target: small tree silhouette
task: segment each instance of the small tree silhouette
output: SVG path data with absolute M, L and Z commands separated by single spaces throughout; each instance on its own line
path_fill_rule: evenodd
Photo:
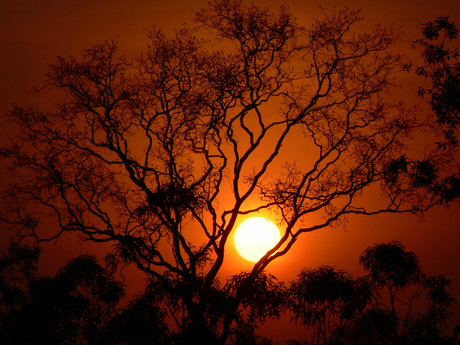
M 323 266 L 316 269 L 303 270 L 296 281 L 293 281 L 289 290 L 290 294 L 288 305 L 289 309 L 294 313 L 294 319 L 296 323 L 299 321 L 304 325 L 315 329 L 315 338 L 314 343 L 331 344 L 334 330 L 344 326 L 348 321 L 353 320 L 356 314 L 360 312 L 365 306 L 370 295 L 364 291 L 359 283 L 354 281 L 353 277 L 344 271 L 330 266 Z
M 423 276 L 419 264 L 417 256 L 412 252 L 407 252 L 401 242 L 394 241 L 387 244 L 379 244 L 369 248 L 359 257 L 359 262 L 368 273 L 368 277 L 372 285 L 376 285 L 379 290 L 386 292 L 389 297 L 389 311 L 395 314 L 395 302 L 399 294 L 409 286 L 420 282 Z M 385 305 L 380 296 L 375 296 L 380 299 L 376 301 L 377 305 Z

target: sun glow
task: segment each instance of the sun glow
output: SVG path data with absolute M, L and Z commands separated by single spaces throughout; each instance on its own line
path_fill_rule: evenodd
M 258 217 L 253 217 L 242 222 L 235 232 L 234 241 L 235 246 L 239 254 L 248 261 L 257 262 L 266 252 L 274 247 L 281 237 L 280 233 L 275 224 L 266 218 Z

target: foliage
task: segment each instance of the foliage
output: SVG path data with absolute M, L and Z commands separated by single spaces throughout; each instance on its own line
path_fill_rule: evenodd
M 379 344 L 383 345 L 390 344 L 394 341 L 395 335 L 395 331 L 399 324 L 399 319 L 395 314 L 387 310 L 369 306 L 360 314 L 345 328 L 341 328 L 334 333 L 334 337 L 335 337 L 341 340 L 343 344 Z
M 437 118 L 438 123 L 444 127 L 445 137 L 446 141 L 441 145 L 457 145 L 458 141 L 456 131 L 457 126 L 460 121 L 460 66 L 458 48 L 451 48 L 451 43 L 457 39 L 459 31 L 454 22 L 450 21 L 448 17 L 439 17 L 432 22 L 424 23 L 422 27 L 423 38 L 414 41 L 414 45 L 420 49 L 425 64 L 417 67 L 415 73 L 420 76 L 429 79 L 431 83 L 431 88 L 427 89 L 419 86 L 418 93 L 421 98 L 426 94 L 430 95 L 429 103 Z
M 422 271 L 415 253 L 406 251 L 401 242 L 393 241 L 389 243 L 377 244 L 366 249 L 358 260 L 368 273 L 364 276 L 356 279 L 342 270 L 327 266 L 303 271 L 296 281 L 291 282 L 289 308 L 294 314 L 294 320 L 314 329 L 312 343 L 318 344 L 458 344 L 456 338 L 445 335 L 445 328 L 451 316 L 449 309 L 455 301 L 447 290 L 451 282 L 443 276 L 427 277 Z M 414 312 L 415 304 L 424 296 L 428 305 L 423 312 Z
M 115 280 L 112 273 L 99 266 L 94 257 L 83 255 L 68 262 L 53 278 L 40 276 L 36 274 L 30 275 L 30 271 L 36 271 L 36 266 L 40 250 L 36 247 L 20 246 L 14 244 L 2 255 L 0 262 L 9 264 L 9 270 L 0 271 L 3 286 L 11 286 L 20 279 L 22 284 L 14 290 L 21 298 L 12 303 L 8 295 L 10 289 L 2 289 L 1 307 L 3 312 L 0 319 L 0 335 L 3 344 L 95 344 L 105 340 L 104 328 L 115 313 L 115 307 L 124 293 L 124 286 Z M 27 270 L 20 269 L 27 266 Z M 14 275 L 10 274 L 13 270 Z
M 256 343 L 257 339 L 255 332 L 257 328 L 269 318 L 279 318 L 283 313 L 285 307 L 287 292 L 283 282 L 279 282 L 274 276 L 266 272 L 262 272 L 251 285 L 246 288 L 242 288 L 242 284 L 247 284 L 247 277 L 251 272 L 243 272 L 230 278 L 224 289 L 227 295 L 237 299 L 237 295 L 241 291 L 245 291 L 245 295 L 242 299 L 241 305 L 238 311 L 235 320 L 237 325 L 232 332 L 237 344 L 245 344 Z M 222 300 L 216 303 L 222 304 Z
M 264 272 L 250 289 L 237 313 L 236 322 L 227 343 L 237 345 L 269 345 L 275 342 L 257 334 L 257 328 L 269 317 L 281 318 L 288 309 L 294 315 L 292 319 L 313 331 L 309 340 L 304 340 L 304 344 L 444 344 L 459 345 L 456 335 L 447 337 L 446 328 L 452 315 L 449 310 L 456 301 L 447 290 L 452 282 L 443 276 L 427 277 L 422 273 L 415 254 L 407 251 L 399 241 L 371 246 L 361 255 L 361 263 L 367 265 L 369 272 L 363 277 L 355 278 L 343 270 L 328 266 L 303 270 L 288 288 L 271 275 Z M 167 318 L 167 308 L 177 305 L 172 314 L 180 319 L 181 300 L 167 301 L 175 296 L 152 280 L 141 295 L 136 296 L 123 307 L 118 304 L 124 292 L 123 285 L 115 280 L 110 270 L 99 265 L 93 257 L 84 255 L 70 261 L 53 277 L 43 277 L 29 272 L 35 270 L 40 249 L 15 244 L 1 256 L 0 262 L 9 264 L 9 270 L 4 269 L 0 276 L 6 287 L 22 281 L 15 291 L 22 297 L 12 304 L 10 299 L 4 298 L 6 289 L 2 290 L 0 303 L 3 313 L 0 319 L 0 336 L 4 344 L 36 344 L 45 342 L 51 344 L 188 344 L 195 330 L 185 322 L 177 321 L 177 327 L 184 327 L 177 332 Z M 214 309 L 208 307 L 206 318 L 219 320 L 236 293 L 240 291 L 239 284 L 245 284 L 248 271 L 230 278 L 223 289 L 215 289 Z M 424 295 L 427 303 L 426 311 L 414 311 L 414 303 Z
M 386 212 L 422 212 L 437 204 L 450 202 L 458 196 L 458 180 L 449 155 L 439 148 L 412 162 L 406 174 L 402 164 L 395 167 L 394 157 L 407 157 L 408 144 L 415 131 L 425 128 L 425 121 L 412 109 L 391 97 L 396 84 L 394 74 L 404 68 L 406 58 L 391 51 L 400 34 L 396 29 L 378 26 L 368 32 L 354 33 L 353 28 L 362 18 L 360 11 L 344 9 L 313 19 L 310 27 L 301 26 L 287 9 L 281 8 L 277 13 L 235 0 L 217 0 L 196 13 L 194 25 L 181 27 L 171 37 L 155 28 L 148 32 L 149 44 L 146 51 L 131 59 L 118 53 L 117 42 L 110 41 L 85 48 L 81 58 L 60 57 L 51 65 L 45 88 L 63 91 L 66 97 L 52 110 L 43 111 L 32 105 L 14 105 L 8 116 L 20 133 L 0 153 L 7 171 L 15 178 L 3 194 L 7 210 L 0 215 L 0 221 L 16 230 L 20 241 L 30 236 L 37 241 L 53 240 L 66 232 L 75 232 L 84 240 L 113 243 L 115 249 L 107 256 L 112 265 L 135 265 L 163 296 L 164 310 L 155 304 L 149 307 L 161 319 L 164 313 L 177 324 L 178 335 L 190 343 L 224 343 L 238 327 L 242 308 L 249 307 L 249 323 L 279 314 L 279 307 L 250 304 L 281 293 L 282 287 L 263 272 L 270 262 L 285 255 L 303 233 L 337 224 L 351 214 L 369 215 Z M 220 284 L 219 275 L 235 227 L 241 216 L 272 215 L 283 229 L 281 241 L 246 273 L 238 275 L 229 284 Z M 364 197 L 377 190 L 381 191 L 380 203 L 365 203 Z M 250 288 L 258 283 L 265 289 L 255 294 Z M 317 221 L 307 226 L 303 221 L 306 216 Z M 223 303 L 216 307 L 215 301 L 222 297 Z
M 106 330 L 108 344 L 132 344 L 136 345 L 151 344 L 171 344 L 170 339 L 170 333 L 169 328 L 166 322 L 166 313 L 160 305 L 159 300 L 160 295 L 151 292 L 148 288 L 147 292 L 140 296 L 136 296 L 127 306 L 123 308 L 109 320 Z
M 355 282 L 352 276 L 341 270 L 328 266 L 323 266 L 316 269 L 303 270 L 299 275 L 297 280 L 292 282 L 289 290 L 290 296 L 288 307 L 294 314 L 294 319 L 296 323 L 300 320 L 303 325 L 308 326 L 312 326 L 316 329 L 317 337 L 316 342 L 320 341 L 325 344 L 329 344 L 333 330 L 339 326 L 343 326 L 348 320 L 352 320 L 356 314 L 366 305 L 367 301 L 370 297 L 370 294 L 366 293 L 359 282 Z
M 400 241 L 394 241 L 387 244 L 381 244 L 370 247 L 359 257 L 359 262 L 368 273 L 368 280 L 382 290 L 387 289 L 390 300 L 390 306 L 389 310 L 394 313 L 395 309 L 394 303 L 398 295 L 409 285 L 417 283 L 422 279 L 422 275 L 417 256 L 412 252 L 407 252 Z
M 25 286 L 30 282 L 34 281 L 37 277 L 37 269 L 36 265 L 38 261 L 41 252 L 41 248 L 37 246 L 33 247 L 26 245 L 22 246 L 18 243 L 14 243 L 0 256 L 0 300 L 1 312 L 0 317 L 3 318 L 10 310 L 18 308 L 25 303 L 27 297 L 24 293 Z

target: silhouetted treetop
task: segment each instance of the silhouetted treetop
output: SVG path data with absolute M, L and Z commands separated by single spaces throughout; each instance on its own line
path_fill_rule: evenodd
M 381 244 L 370 247 L 359 257 L 359 262 L 369 274 L 374 282 L 378 284 L 389 284 L 398 289 L 403 287 L 411 283 L 421 280 L 421 271 L 417 256 L 412 252 L 407 252 L 401 242 L 397 241 L 393 241 L 387 244 Z

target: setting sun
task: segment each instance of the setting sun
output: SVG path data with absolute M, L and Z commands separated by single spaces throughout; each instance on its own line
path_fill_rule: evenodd
M 235 232 L 234 241 L 236 249 L 241 256 L 247 260 L 256 262 L 269 250 L 274 247 L 281 237 L 278 229 L 275 224 L 266 218 L 258 217 L 253 217 L 242 222 Z

